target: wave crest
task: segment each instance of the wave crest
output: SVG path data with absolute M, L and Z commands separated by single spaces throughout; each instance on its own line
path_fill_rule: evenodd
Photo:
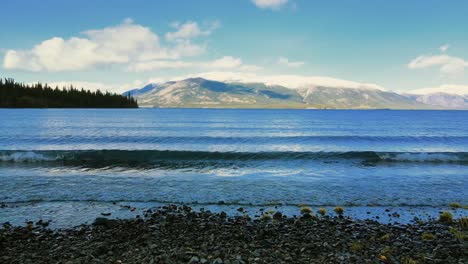
M 34 151 L 3 151 L 5 152 L 0 152 L 0 161 L 3 162 L 27 162 L 29 163 L 45 161 L 53 161 L 58 159 L 43 153 L 42 153 Z
M 132 166 L 147 165 L 165 163 L 195 163 L 199 165 L 205 162 L 213 163 L 220 163 L 224 162 L 233 163 L 240 163 L 270 160 L 305 160 L 328 161 L 359 161 L 365 163 L 406 162 L 449 163 L 468 164 L 468 153 L 464 152 L 385 152 L 363 151 L 339 152 L 225 152 L 191 151 L 151 150 L 76 150 L 72 151 L 58 150 L 19 151 L 5 150 L 0 152 L 0 162 L 27 163 L 60 163 L 64 165 L 115 165 Z

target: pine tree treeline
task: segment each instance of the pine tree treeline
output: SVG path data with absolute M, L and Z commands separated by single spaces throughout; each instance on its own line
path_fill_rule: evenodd
M 83 89 L 79 90 L 71 86 L 68 88 L 59 89 L 59 87 L 52 88 L 45 84 L 38 83 L 33 85 L 29 85 L 15 82 L 13 79 L 0 79 L 0 107 L 3 108 L 138 108 L 137 100 L 130 96 L 124 96 L 117 94 L 108 92 L 104 93 L 98 90 L 94 92 Z

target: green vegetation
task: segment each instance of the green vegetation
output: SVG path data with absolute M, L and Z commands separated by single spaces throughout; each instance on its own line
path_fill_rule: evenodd
M 424 233 L 421 235 L 421 239 L 424 240 L 433 240 L 435 239 L 435 235 L 434 235 L 430 233 Z
M 391 256 L 392 255 L 394 251 L 391 247 L 388 246 L 384 247 L 381 251 L 381 255 L 387 256 Z
M 308 214 L 312 213 L 312 209 L 310 207 L 306 206 L 302 206 L 300 209 L 301 214 Z
M 417 261 L 409 257 L 405 257 L 407 258 L 403 258 L 402 261 L 403 264 L 417 264 Z
M 467 232 L 457 230 L 456 228 L 450 228 L 450 230 L 449 230 L 460 243 L 462 243 L 467 240 L 468 240 L 468 236 Z
M 385 234 L 379 238 L 381 239 L 379 240 L 384 241 L 389 241 L 390 239 L 390 235 L 389 234 Z
M 449 206 L 454 209 L 457 209 L 462 207 L 460 203 L 454 202 L 455 203 L 450 203 Z
M 458 220 L 458 224 L 461 230 L 468 230 L 468 217 L 462 217 Z
M 443 223 L 449 224 L 453 222 L 453 217 L 452 213 L 451 213 L 447 211 L 443 212 L 439 215 L 439 221 Z
M 460 217 L 456 222 L 457 225 L 455 227 L 451 227 L 449 230 L 460 243 L 465 243 L 465 241 L 468 241 L 468 217 Z
M 325 216 L 326 212 L 327 212 L 326 208 L 320 208 L 318 211 L 318 212 L 321 216 Z
M 351 251 L 355 252 L 359 252 L 363 250 L 364 247 L 362 243 L 358 242 L 353 242 L 350 247 Z
M 339 215 L 343 215 L 344 211 L 344 209 L 345 208 L 341 207 L 338 206 L 334 208 L 334 212 L 338 214 Z
M 12 79 L 0 80 L 0 107 L 5 108 L 138 108 L 136 100 L 129 96 L 128 97 L 109 92 L 103 93 L 100 90 L 93 92 L 83 89 L 79 90 L 72 87 L 59 89 L 59 87 L 52 88 L 46 84 L 39 83 L 31 85 L 16 82 Z

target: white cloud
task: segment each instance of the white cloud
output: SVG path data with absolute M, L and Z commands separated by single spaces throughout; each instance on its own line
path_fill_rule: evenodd
M 192 43 L 189 39 L 182 39 L 173 45 L 167 47 L 161 44 L 158 35 L 146 27 L 136 24 L 130 19 L 126 19 L 122 24 L 112 27 L 94 30 L 90 30 L 82 32 L 83 37 L 74 37 L 67 39 L 56 37 L 46 40 L 29 50 L 7 50 L 3 62 L 4 69 L 17 69 L 31 71 L 67 71 L 88 69 L 98 65 L 121 64 L 148 60 L 173 59 L 198 55 L 204 52 L 206 48 L 205 46 Z
M 424 88 L 420 89 L 412 90 L 406 93 L 413 94 L 419 94 L 421 95 L 435 93 L 444 93 L 460 95 L 468 95 L 468 85 L 458 85 L 448 84 L 444 84 L 437 87 Z
M 449 44 L 445 44 L 440 47 L 439 48 L 440 51 L 442 52 L 446 52 L 449 48 L 450 47 Z
M 423 55 L 418 57 L 414 59 L 407 65 L 409 69 L 422 69 L 432 67 L 438 67 L 440 72 L 446 74 L 450 75 L 463 73 L 465 68 L 468 67 L 468 62 L 461 58 L 445 55 L 441 55 L 427 56 Z
M 173 59 L 175 59 L 185 57 L 191 57 L 203 54 L 206 50 L 206 45 L 204 44 L 202 45 L 194 44 L 189 40 L 185 40 L 187 41 L 181 41 L 176 45 L 169 50 L 168 54 L 168 58 Z M 146 59 L 153 59 L 150 57 L 146 57 Z
M 289 59 L 284 57 L 280 57 L 277 63 L 280 65 L 286 66 L 291 68 L 295 68 L 302 67 L 305 63 L 306 62 L 299 61 L 295 62 L 291 61 L 289 61 Z
M 158 60 L 150 61 L 138 62 L 131 64 L 127 67 L 127 71 L 134 72 L 141 72 L 164 69 L 173 69 L 196 68 L 202 68 L 204 69 L 215 70 L 236 69 L 248 71 L 256 71 L 261 69 L 261 67 L 253 65 L 249 65 L 243 64 L 241 59 L 230 56 L 224 56 L 224 57 L 211 61 L 196 61 L 192 62 L 176 60 Z
M 265 69 L 261 66 L 253 65 L 247 65 L 245 64 L 238 68 L 240 69 L 238 70 L 250 72 L 254 72 L 259 71 Z
M 370 89 L 386 90 L 384 88 L 375 84 L 364 83 L 334 78 L 330 77 L 318 76 L 288 75 L 261 75 L 253 72 L 217 71 L 212 71 L 210 72 L 205 72 L 170 78 L 167 80 L 180 80 L 188 78 L 200 77 L 212 80 L 231 82 L 246 82 L 250 83 L 255 82 L 260 82 L 269 85 L 279 85 L 294 89 L 305 87 L 318 86 L 341 88 Z
M 236 58 L 231 56 L 225 56 L 221 58 L 207 63 L 202 63 L 198 66 L 200 66 L 204 68 L 215 70 L 232 69 L 236 69 L 244 71 L 257 71 L 263 69 L 262 67 L 254 65 L 249 65 L 243 64 L 242 60 L 240 58 Z
M 230 68 L 234 68 L 238 67 L 242 64 L 242 60 L 238 58 L 235 58 L 231 56 L 225 56 L 221 58 L 209 63 L 210 64 L 206 65 L 212 68 L 225 68 L 229 69 Z
M 205 36 L 210 35 L 213 30 L 219 27 L 219 22 L 216 21 L 209 24 L 205 30 L 201 29 L 197 22 L 189 21 L 181 25 L 178 21 L 171 25 L 178 31 L 172 32 L 168 32 L 165 36 L 168 41 L 175 41 L 186 40 L 194 38 L 201 36 Z
M 127 67 L 127 71 L 132 72 L 143 72 L 155 70 L 166 69 L 179 69 L 191 67 L 193 66 L 193 64 L 189 62 L 180 61 L 176 60 L 156 60 L 152 61 L 136 62 L 131 64 Z
M 262 9 L 268 9 L 277 10 L 279 9 L 289 1 L 287 0 L 252 0 L 253 3 L 258 7 Z

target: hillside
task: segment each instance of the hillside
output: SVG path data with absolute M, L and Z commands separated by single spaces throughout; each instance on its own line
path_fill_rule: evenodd
M 140 89 L 134 89 L 124 93 L 125 97 L 130 95 L 136 98 L 141 106 L 146 107 L 191 108 L 281 108 L 356 109 L 381 109 L 385 108 L 396 109 L 421 109 L 440 108 L 440 106 L 432 105 L 419 101 L 412 97 L 378 89 L 366 88 L 353 88 L 319 87 L 314 86 L 292 89 L 277 85 L 266 85 L 262 83 L 231 83 L 207 80 L 202 78 L 190 78 L 184 80 L 155 84 L 149 84 Z
M 410 99 L 426 104 L 438 107 L 449 109 L 468 109 L 468 94 L 466 95 L 451 94 L 442 92 L 434 92 L 436 93 L 422 94 L 411 94 L 407 95 Z

